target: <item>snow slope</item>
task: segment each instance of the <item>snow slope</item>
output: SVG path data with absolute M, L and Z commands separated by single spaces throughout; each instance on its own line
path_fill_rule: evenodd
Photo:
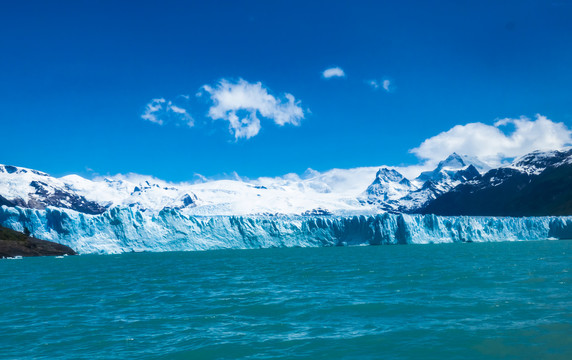
M 76 210 L 90 214 L 98 214 L 115 207 L 128 207 L 140 210 L 157 212 L 166 208 L 189 209 L 189 214 L 200 215 L 239 215 L 276 213 L 287 214 L 299 214 L 316 209 L 325 209 L 337 213 L 359 213 L 376 212 L 375 207 L 360 203 L 356 198 L 367 186 L 375 172 L 375 168 L 362 168 L 347 170 L 334 169 L 324 173 L 319 173 L 310 171 L 302 177 L 293 174 L 278 178 L 262 178 L 254 180 L 220 180 L 201 183 L 170 183 L 147 176 L 133 175 L 109 177 L 90 180 L 74 175 L 56 178 L 34 170 L 18 167 L 0 165 L 0 204 L 42 209 L 48 206 Z M 78 207 L 80 200 L 92 206 L 87 212 L 85 207 Z M 38 189 L 34 184 L 41 184 L 42 189 Z
M 75 175 L 56 178 L 39 171 L 19 167 L 0 165 L 0 205 L 42 209 L 49 206 L 79 211 L 88 214 L 99 214 L 116 207 L 158 212 L 164 209 L 186 209 L 186 214 L 202 216 L 281 214 L 296 215 L 314 213 L 326 213 L 342 216 L 357 214 L 373 214 L 386 211 L 397 212 L 415 212 L 431 201 L 461 184 L 479 179 L 488 166 L 477 159 L 453 153 L 438 164 L 434 170 L 422 172 L 413 179 L 406 178 L 398 168 L 386 167 L 366 167 L 351 169 L 333 169 L 322 173 L 308 169 L 303 175 L 290 174 L 273 178 L 220 180 L 197 183 L 170 183 L 148 176 L 132 174 L 98 178 L 91 180 Z M 533 152 L 500 169 L 508 169 L 535 175 L 551 164 L 571 160 L 570 151 Z M 490 180 L 496 184 L 502 176 L 496 176 Z

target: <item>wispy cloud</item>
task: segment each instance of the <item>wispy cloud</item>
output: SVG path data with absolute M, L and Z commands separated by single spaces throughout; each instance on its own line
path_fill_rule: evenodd
M 384 81 L 383 79 L 382 86 L 385 91 L 389 91 L 390 90 L 390 86 L 391 84 L 390 80 L 386 79 Z
M 163 98 L 156 98 L 158 99 L 153 99 L 147 104 L 143 115 L 141 115 L 141 118 L 161 125 L 163 124 L 163 120 L 158 117 L 158 113 L 163 110 L 163 104 L 167 101 Z
M 507 118 L 496 121 L 492 126 L 480 122 L 454 126 L 449 130 L 427 139 L 419 147 L 409 150 L 429 165 L 435 164 L 453 152 L 474 156 L 492 166 L 497 166 L 505 160 L 520 156 L 535 150 L 544 150 L 557 149 L 572 144 L 572 131 L 565 124 L 554 122 L 544 116 L 537 114 L 535 120 L 522 116 L 516 119 Z M 513 131 L 507 131 L 506 125 L 514 126 Z
M 346 76 L 344 70 L 339 67 L 333 67 L 327 69 L 322 72 L 322 77 L 327 79 L 337 77 L 344 77 Z
M 375 80 L 369 80 L 365 82 L 372 87 L 374 89 L 378 89 L 379 87 L 379 83 Z
M 175 105 L 172 101 L 168 101 L 163 98 L 157 98 L 151 100 L 146 106 L 144 112 L 141 116 L 142 119 L 161 125 L 171 122 L 178 124 L 183 124 L 190 127 L 194 126 L 194 120 L 185 108 Z
M 391 92 L 391 81 L 388 79 L 384 79 L 380 81 L 374 80 L 369 80 L 365 82 L 374 89 L 376 90 L 380 88 L 380 87 L 387 92 Z
M 240 78 L 236 83 L 222 78 L 216 86 L 204 85 L 197 95 L 208 93 L 213 104 L 209 109 L 208 116 L 214 120 L 220 119 L 228 122 L 230 131 L 236 139 L 243 138 L 249 139 L 258 134 L 261 128 L 261 123 L 258 116 L 271 120 L 276 124 L 281 126 L 288 124 L 298 126 L 304 117 L 304 112 L 300 106 L 300 101 L 296 100 L 293 95 L 286 93 L 280 98 L 274 96 L 259 82 L 253 84 Z

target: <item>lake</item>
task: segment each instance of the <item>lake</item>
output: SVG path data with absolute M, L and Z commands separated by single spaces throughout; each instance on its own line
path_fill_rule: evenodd
M 572 352 L 572 241 L 515 242 L 312 248 L 288 248 L 192 252 L 130 253 L 119 255 L 88 255 L 60 258 L 49 257 L 0 260 L 0 349 L 2 359 L 260 359 L 264 358 L 361 359 L 445 359 L 458 358 L 571 359 Z

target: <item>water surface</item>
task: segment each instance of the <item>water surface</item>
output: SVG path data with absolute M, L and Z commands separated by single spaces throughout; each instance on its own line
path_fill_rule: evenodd
M 89 255 L 61 258 L 27 258 L 19 260 L 0 260 L 0 350 L 4 359 L 157 359 L 312 358 L 325 359 L 424 358 L 428 359 L 461 358 L 572 359 L 572 241 L 522 242 L 319 248 L 296 248 L 157 253 L 137 253 L 118 255 Z

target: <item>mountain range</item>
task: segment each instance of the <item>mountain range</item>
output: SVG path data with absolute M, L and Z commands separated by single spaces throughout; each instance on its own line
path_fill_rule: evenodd
M 515 159 L 512 163 L 493 168 L 475 158 L 454 153 L 439 163 L 435 168 L 409 180 L 394 168 L 383 167 L 368 181 L 369 170 L 334 170 L 324 173 L 309 171 L 303 176 L 289 175 L 278 178 L 262 178 L 254 180 L 224 180 L 173 184 L 150 177 L 135 175 L 107 177 L 90 180 L 74 175 L 57 178 L 40 171 L 8 165 L 0 165 L 0 206 L 36 209 L 55 208 L 71 210 L 90 215 L 102 214 L 113 208 L 132 208 L 136 210 L 156 212 L 166 209 L 176 209 L 191 216 L 246 215 L 322 215 L 374 214 L 383 212 L 452 215 L 544 216 L 549 215 L 572 215 L 572 149 L 537 151 Z
M 514 216 L 543 216 L 552 215 L 559 216 L 572 214 L 572 149 L 562 151 L 534 152 L 521 157 L 509 165 L 494 169 L 469 181 L 464 182 L 421 207 L 418 212 L 427 214 L 448 215 Z

